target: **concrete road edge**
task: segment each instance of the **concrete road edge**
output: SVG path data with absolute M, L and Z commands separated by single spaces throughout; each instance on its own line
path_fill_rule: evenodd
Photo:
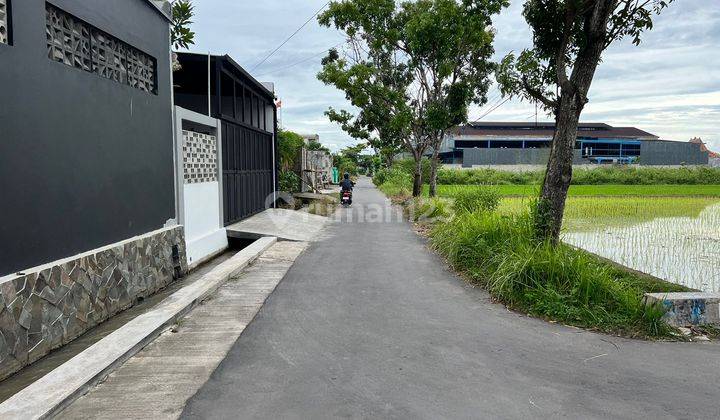
M 163 331 L 218 289 L 223 283 L 246 267 L 277 241 L 276 237 L 264 237 L 257 240 L 226 261 L 216 267 L 197 281 L 179 290 L 158 304 L 156 308 L 134 319 L 13 396 L 0 405 L 0 419 L 40 419 L 49 418 L 56 414 L 101 381 L 110 373 L 152 341 Z

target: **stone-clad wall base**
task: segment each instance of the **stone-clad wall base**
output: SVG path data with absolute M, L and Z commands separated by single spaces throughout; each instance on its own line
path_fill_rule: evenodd
M 159 230 L 68 259 L 60 261 L 0 279 L 0 379 L 4 379 L 24 366 L 35 361 L 52 350 L 71 341 L 92 327 L 134 304 L 137 300 L 153 294 L 187 272 L 183 226 L 176 226 Z

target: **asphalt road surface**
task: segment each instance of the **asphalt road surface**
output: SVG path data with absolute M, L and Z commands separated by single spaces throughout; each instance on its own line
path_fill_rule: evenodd
M 330 226 L 328 239 L 313 244 L 298 260 L 203 388 L 189 401 L 182 416 L 186 418 L 304 418 L 558 418 L 720 418 L 720 345 L 713 343 L 665 343 L 628 340 L 556 325 L 514 313 L 491 301 L 485 291 L 471 287 L 449 271 L 414 232 L 391 211 L 383 195 L 364 178 L 356 186 L 353 207 L 339 210 L 343 220 Z M 386 213 L 377 217 L 378 208 Z

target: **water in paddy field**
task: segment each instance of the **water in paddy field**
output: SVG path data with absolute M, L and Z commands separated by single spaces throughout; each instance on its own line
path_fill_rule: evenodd
M 647 273 L 662 279 L 706 292 L 720 292 L 720 203 L 705 208 L 697 217 L 681 217 L 659 218 L 648 221 L 616 227 L 601 227 L 597 229 L 563 233 L 563 241 L 609 259 L 636 270 Z

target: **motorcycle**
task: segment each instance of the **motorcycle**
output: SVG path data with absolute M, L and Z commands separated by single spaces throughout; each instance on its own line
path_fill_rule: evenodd
M 352 192 L 350 191 L 343 191 L 342 194 L 341 199 L 341 203 L 344 207 L 348 207 L 351 205 L 352 201 Z

